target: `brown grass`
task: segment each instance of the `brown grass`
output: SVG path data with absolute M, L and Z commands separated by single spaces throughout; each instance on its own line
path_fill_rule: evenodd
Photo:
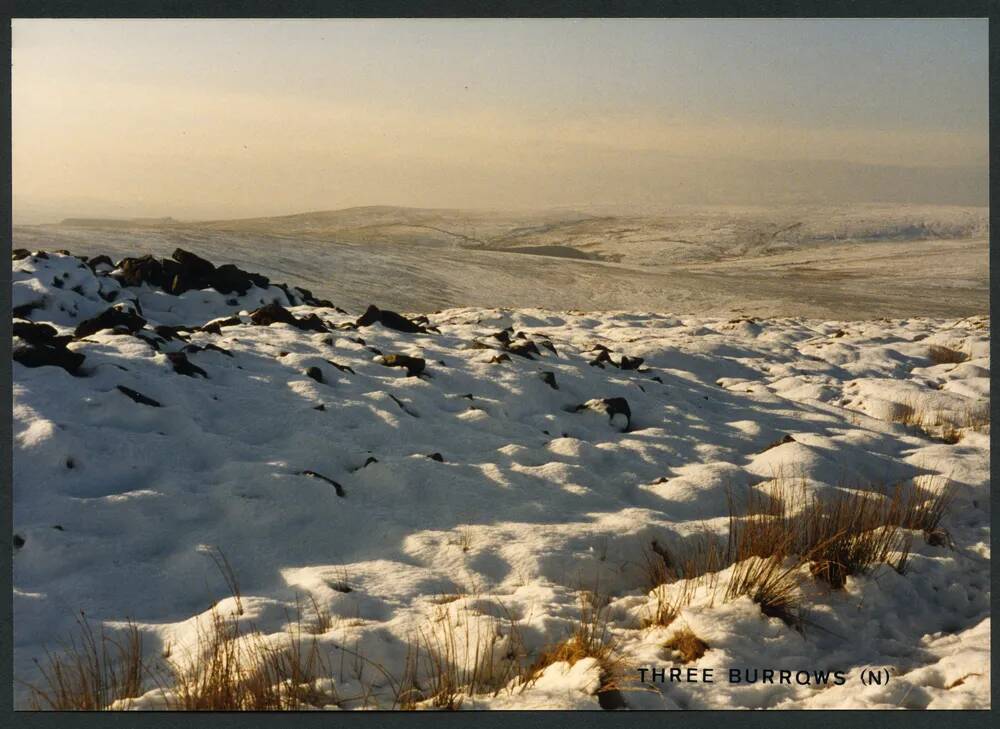
M 133 623 L 128 624 L 123 636 L 117 638 L 108 634 L 103 625 L 97 634 L 82 611 L 76 620 L 80 637 L 72 637 L 59 653 L 46 652 L 44 661 L 36 661 L 40 671 L 41 685 L 27 685 L 30 692 L 30 705 L 33 710 L 81 711 L 97 711 L 104 710 L 117 703 L 128 709 L 132 699 L 141 695 L 145 669 L 143 664 L 141 635 Z
M 663 646 L 678 655 L 682 663 L 686 664 L 697 660 L 701 658 L 709 648 L 708 644 L 696 635 L 688 628 L 684 628 L 673 635 Z
M 598 694 L 610 694 L 621 689 L 627 668 L 619 649 L 618 641 L 611 635 L 606 600 L 596 592 L 581 592 L 579 617 L 570 635 L 563 640 L 540 651 L 534 662 L 527 668 L 525 686 L 537 680 L 548 666 L 565 661 L 571 665 L 584 658 L 595 658 L 600 668 L 600 684 Z

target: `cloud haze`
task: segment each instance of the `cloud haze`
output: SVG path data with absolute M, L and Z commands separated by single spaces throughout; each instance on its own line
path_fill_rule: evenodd
M 95 21 L 17 20 L 13 32 L 13 160 L 15 215 L 21 221 L 86 214 L 210 218 L 264 215 L 371 204 L 482 208 L 587 205 L 875 201 L 985 205 L 987 176 L 987 52 L 985 20 L 853 21 L 606 21 Z

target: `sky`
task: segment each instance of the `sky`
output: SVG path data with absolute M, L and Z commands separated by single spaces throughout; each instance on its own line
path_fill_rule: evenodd
M 40 222 L 78 215 L 202 219 L 262 216 L 365 205 L 504 209 L 599 205 L 752 204 L 868 201 L 981 205 L 987 202 L 988 120 L 988 52 L 986 19 L 950 20 L 503 20 L 18 20 L 13 21 L 12 51 L 13 177 L 15 222 Z

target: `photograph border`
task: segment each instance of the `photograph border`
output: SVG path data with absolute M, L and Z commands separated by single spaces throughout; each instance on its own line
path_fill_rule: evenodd
M 643 0 L 606 0 L 507 2 L 496 0 L 473 3 L 455 1 L 411 3 L 388 0 L 361 2 L 305 0 L 231 0 L 213 3 L 202 0 L 107 0 L 99 3 L 68 0 L 24 0 L 10 5 L 1 34 L 3 51 L 11 58 L 11 18 L 190 18 L 459 17 L 567 17 L 906 18 L 988 17 L 990 34 L 989 58 L 990 80 L 990 191 L 1000 180 L 996 151 L 997 127 L 997 89 L 993 80 L 1000 75 L 1000 49 L 995 41 L 1000 0 L 760 0 L 650 2 Z M 156 712 L 122 713 L 14 712 L 12 676 L 13 618 L 11 561 L 3 571 L 3 588 L 8 596 L 3 602 L 0 644 L 3 709 L 0 726 L 51 727 L 131 726 L 172 727 L 320 726 L 340 721 L 400 729 L 413 725 L 463 726 L 472 721 L 486 727 L 570 727 L 585 725 L 628 728 L 661 726 L 679 714 L 648 711 L 615 712 L 546 710 L 463 713 L 393 711 L 330 713 L 212 713 L 206 716 Z M 793 727 L 806 722 L 817 729 L 836 726 L 870 724 L 918 729 L 989 726 L 992 710 L 964 710 L 901 712 L 886 710 L 851 709 L 845 710 L 774 710 L 764 713 L 737 710 L 684 711 L 682 720 L 690 727 L 715 727 L 720 721 L 751 727 Z M 2 419 L 2 505 L 6 526 L 3 536 L 8 561 L 12 552 L 12 419 Z M 4 407 L 12 410 L 11 321 L 4 317 L 0 369 Z M 13 233 L 11 143 L 5 146 L 7 169 L 3 216 L 5 253 L 10 253 Z M 11 64 L 4 70 L 3 131 L 11 140 Z M 9 311 L 11 304 L 11 269 L 5 269 L 0 304 Z M 991 273 L 998 261 L 991 229 L 989 258 Z M 991 515 L 1000 507 L 1000 494 L 991 489 Z M 990 218 L 996 217 L 998 201 L 990 194 Z M 991 311 L 997 284 L 990 278 Z M 996 658 L 991 650 L 991 673 L 995 676 Z M 996 685 L 991 682 L 991 701 L 996 702 Z M 995 588 L 996 574 L 991 568 L 991 584 Z M 996 355 L 991 337 L 991 360 Z M 992 416 L 998 405 L 991 399 Z M 991 481 L 996 472 L 991 459 Z

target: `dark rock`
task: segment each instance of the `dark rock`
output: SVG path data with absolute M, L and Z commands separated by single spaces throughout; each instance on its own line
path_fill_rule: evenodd
M 657 382 L 661 384 L 663 384 L 663 379 L 659 376 L 651 376 L 649 379 Z
M 123 327 L 130 333 L 135 333 L 146 324 L 146 320 L 134 313 L 111 307 L 96 317 L 85 321 L 78 325 L 74 332 L 76 339 L 88 336 L 104 329 L 113 329 L 117 327 Z
M 322 371 L 316 366 L 311 366 L 305 370 L 304 374 L 309 377 L 320 383 L 324 382 Z
M 186 355 L 182 352 L 166 353 L 166 355 L 176 373 L 191 377 L 198 375 L 208 378 L 207 372 L 189 361 Z
M 538 344 L 548 349 L 553 353 L 558 355 L 557 350 L 552 342 L 546 339 L 542 340 L 538 340 Z
M 51 528 L 58 531 L 65 531 L 64 527 L 61 525 L 56 524 L 58 525 L 53 525 Z
M 786 434 L 781 438 L 776 440 L 768 445 L 759 452 L 762 453 L 779 446 L 785 444 L 795 442 L 795 440 L 790 434 Z
M 215 320 L 207 323 L 199 328 L 200 331 L 221 335 L 221 331 L 222 327 L 235 326 L 242 324 L 242 320 L 237 316 L 232 316 L 227 318 Z
M 631 412 L 630 407 L 626 399 L 621 397 L 597 399 L 589 401 L 576 407 L 575 411 L 589 409 L 601 412 L 605 412 L 612 424 L 616 415 L 623 415 L 625 418 L 625 425 L 621 430 L 626 433 L 631 425 Z
M 55 277 L 52 281 L 52 286 L 61 289 L 64 287 L 64 281 L 58 277 Z
M 182 333 L 191 333 L 194 329 L 184 326 L 176 326 L 156 325 L 153 330 L 159 336 L 168 341 L 177 340 L 187 341 L 188 337 Z
M 211 286 L 222 294 L 236 293 L 241 296 L 246 294 L 252 286 L 256 285 L 260 288 L 265 289 L 271 284 L 267 277 L 245 271 L 232 264 L 224 264 L 216 268 L 211 277 Z
M 541 356 L 541 354 L 534 342 L 529 340 L 510 345 L 507 349 L 508 352 L 528 359 L 535 359 L 530 355 L 535 354 Z
M 511 338 L 512 328 L 508 328 L 500 331 L 490 335 L 488 335 L 496 339 L 505 345 L 510 344 Z
M 267 326 L 274 323 L 284 323 L 302 330 L 325 332 L 329 330 L 316 315 L 312 314 L 301 319 L 297 318 L 289 311 L 276 302 L 272 302 L 251 312 L 250 317 L 254 324 L 262 326 Z
M 550 386 L 553 389 L 558 390 L 559 388 L 556 382 L 556 379 L 554 373 L 550 371 L 543 371 L 539 373 L 540 379 L 546 384 Z
M 500 353 L 502 354 L 496 355 L 489 360 L 489 363 L 493 363 L 497 364 L 512 361 L 510 356 L 505 353 Z
M 605 348 L 600 348 L 598 355 L 592 360 L 588 364 L 592 366 L 596 366 L 603 369 L 607 363 L 613 366 L 616 366 L 609 354 L 609 351 Z
M 327 359 L 326 362 L 327 362 L 342 372 L 348 372 L 352 374 L 356 374 L 354 370 L 350 366 L 342 365 L 331 360 Z
M 408 376 L 416 376 L 422 373 L 426 367 L 426 362 L 423 358 L 400 354 L 390 354 L 382 356 L 381 364 L 388 367 L 402 367 L 406 368 Z
M 375 463 L 378 463 L 378 460 L 374 457 L 369 457 L 367 458 L 362 467 L 363 468 Z
M 209 279 L 214 273 L 216 269 L 213 264 L 191 252 L 178 248 L 171 255 L 172 259 L 178 263 L 184 273 L 196 279 L 200 280 Z
M 406 333 L 426 333 L 424 328 L 403 316 L 395 312 L 387 310 L 382 310 L 371 304 L 363 315 L 354 323 L 358 327 L 365 327 L 377 323 L 389 328 Z
M 125 286 L 140 286 L 144 283 L 156 287 L 163 287 L 164 283 L 163 264 L 151 255 L 146 255 L 139 258 L 126 258 L 121 261 L 117 270 L 113 275 Z
M 321 403 L 321 404 L 318 405 L 313 407 L 313 409 L 321 412 L 325 412 L 327 410 L 326 409 L 325 405 Z
M 408 408 L 404 402 L 394 395 L 388 392 L 389 397 L 405 412 L 413 417 L 420 417 L 417 413 Z
M 71 470 L 75 469 L 75 464 L 76 466 L 74 459 L 71 457 L 66 459 L 65 464 L 66 468 Z
M 114 264 L 108 255 L 97 255 L 86 260 L 86 265 L 96 272 L 96 267 L 102 264 L 106 265 L 114 269 Z
M 428 454 L 427 457 L 438 462 L 444 462 L 443 456 L 439 452 Z
M 644 358 L 640 357 L 629 357 L 625 355 L 622 355 L 619 367 L 623 370 L 636 370 L 644 363 Z
M 335 488 L 336 494 L 340 497 L 345 497 L 345 492 L 342 486 L 336 481 L 311 470 L 300 471 L 298 475 L 305 475 L 325 481 L 330 484 Z
M 47 366 L 61 367 L 71 374 L 75 374 L 86 357 L 82 354 L 66 349 L 65 343 L 51 343 L 39 342 L 15 347 L 12 356 L 13 360 L 27 367 L 33 368 Z
M 14 533 L 12 541 L 14 548 L 19 549 L 23 548 L 26 542 L 25 538 L 19 534 Z
M 32 254 L 29 250 L 20 248 L 12 250 L 12 261 L 17 261 L 28 257 Z
M 36 323 L 28 321 L 16 321 L 12 323 L 12 334 L 30 343 L 34 344 L 51 341 L 58 333 L 54 327 L 44 323 Z
M 624 709 L 628 708 L 623 695 L 622 691 L 616 688 L 603 688 L 598 691 L 597 696 L 600 707 L 604 710 L 609 711 Z
M 162 407 L 161 403 L 130 388 L 120 385 L 116 386 L 116 388 L 125 395 L 137 403 L 153 407 Z
M 12 308 L 12 315 L 17 318 L 28 318 L 28 315 L 35 309 L 44 307 L 45 303 L 44 299 L 26 303 Z

